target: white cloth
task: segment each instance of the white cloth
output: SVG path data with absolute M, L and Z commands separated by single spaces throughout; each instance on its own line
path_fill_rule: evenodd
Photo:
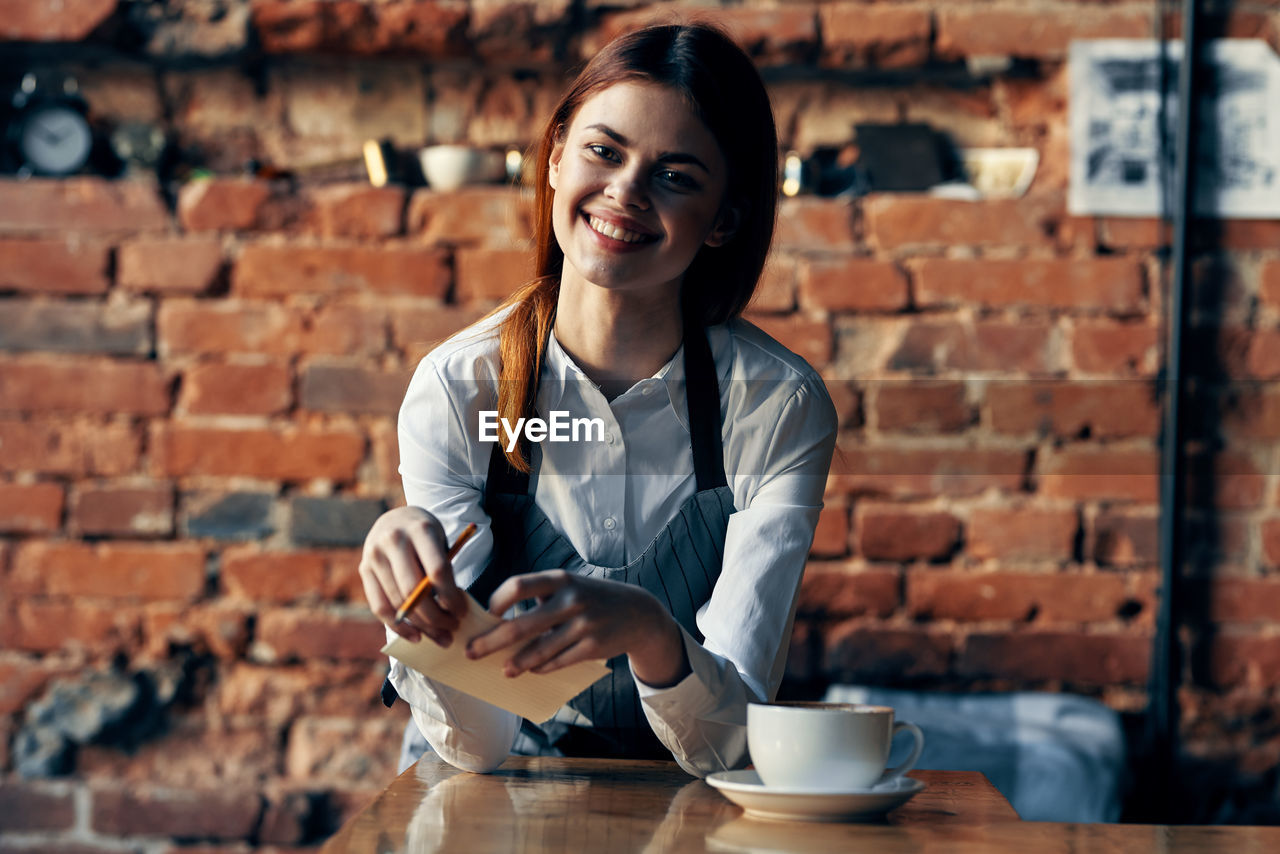
M 722 570 L 710 599 L 696 614 L 702 645 L 685 633 L 685 647 L 693 673 L 676 685 L 661 690 L 636 682 L 652 730 L 685 769 L 699 776 L 746 762 L 745 715 L 747 702 L 773 699 L 782 678 L 801 577 L 820 509 L 838 427 L 835 411 L 820 376 L 809 365 L 748 322 L 739 319 L 706 330 L 720 385 L 725 470 L 736 508 L 728 524 Z M 534 444 L 534 501 L 568 540 L 582 559 L 595 565 L 620 566 L 642 553 L 696 488 L 689 439 L 682 350 L 655 374 L 609 402 L 551 336 L 535 405 L 540 415 L 563 410 L 573 418 L 600 418 L 605 426 L 605 440 Z M 400 466 L 407 502 L 435 514 L 451 540 L 471 521 L 480 528 L 453 563 L 458 584 L 468 586 L 487 564 L 494 540 L 482 502 L 492 443 L 478 441 L 480 411 L 497 409 L 499 313 L 444 342 L 422 360 L 409 386 L 399 418 Z M 515 716 L 429 680 L 393 661 L 390 678 L 431 747 L 446 761 L 470 771 L 493 770 L 507 757 L 521 722 Z

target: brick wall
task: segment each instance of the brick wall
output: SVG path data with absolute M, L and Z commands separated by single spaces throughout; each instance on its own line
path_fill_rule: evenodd
M 494 186 L 450 193 L 361 183 L 358 156 L 364 138 L 527 146 L 572 65 L 617 31 L 686 5 L 615 2 L 124 2 L 12 3 L 0 57 L 28 56 L 76 74 L 96 116 L 164 124 L 216 177 L 160 187 L 145 179 L 0 180 L 0 833 L 0 850 L 40 850 L 171 850 L 299 847 L 318 841 L 390 779 L 405 713 L 378 706 L 381 628 L 364 609 L 355 567 L 363 532 L 381 509 L 400 503 L 393 416 L 412 367 L 433 342 L 479 317 L 527 271 L 528 204 L 517 190 Z M 718 11 L 767 72 L 785 146 L 803 151 L 846 140 L 853 121 L 929 121 L 961 145 L 1036 146 L 1042 166 L 1025 198 L 968 203 L 905 195 L 785 201 L 776 250 L 750 318 L 822 370 L 841 414 L 840 450 L 802 593 L 786 691 L 807 694 L 838 680 L 949 689 L 1040 689 L 1084 692 L 1130 714 L 1143 708 L 1158 589 L 1156 542 L 1163 235 L 1157 221 L 1068 216 L 1065 56 L 1070 38 L 1151 34 L 1156 2 L 868 2 L 735 2 Z M 1265 816 L 1280 760 L 1280 498 L 1273 468 L 1280 421 L 1280 223 L 1202 223 L 1196 263 L 1196 332 L 1187 356 L 1199 390 L 1188 507 L 1190 617 L 1182 728 L 1187 766 L 1197 770 L 1200 821 L 1230 799 Z M 1277 39 L 1276 3 L 1239 3 L 1207 23 L 1212 32 Z M 1004 73 L 968 75 L 964 60 L 995 55 L 1016 60 Z M 294 182 L 243 176 L 249 157 L 295 172 Z

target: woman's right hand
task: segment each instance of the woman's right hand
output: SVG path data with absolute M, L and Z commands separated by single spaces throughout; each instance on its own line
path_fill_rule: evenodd
M 467 606 L 464 595 L 455 584 L 451 565 L 447 558 L 447 542 L 442 525 L 432 514 L 420 508 L 406 506 L 387 511 L 378 518 L 366 536 L 359 568 L 359 573 L 368 604 L 375 615 L 400 636 L 414 643 L 424 634 L 443 646 L 449 645 Z M 395 613 L 425 574 L 431 579 L 431 589 L 402 623 L 396 624 Z

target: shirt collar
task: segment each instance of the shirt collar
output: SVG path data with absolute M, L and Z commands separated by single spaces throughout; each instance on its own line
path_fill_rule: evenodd
M 599 388 L 581 369 L 559 343 L 552 329 L 544 356 L 543 382 L 540 392 L 546 395 L 545 404 L 549 410 L 559 406 L 564 397 L 566 387 L 570 382 L 587 384 Z M 668 400 L 682 426 L 689 429 L 685 388 L 684 344 L 650 379 L 641 382 L 662 382 L 666 388 Z M 721 389 L 728 380 L 731 368 L 730 335 L 726 325 L 707 327 L 706 332 Z

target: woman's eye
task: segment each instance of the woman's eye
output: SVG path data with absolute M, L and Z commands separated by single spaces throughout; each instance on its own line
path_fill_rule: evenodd
M 598 157 L 615 162 L 620 161 L 617 155 L 612 149 L 605 145 L 601 144 L 589 144 L 586 148 Z
M 664 182 L 681 189 L 694 189 L 698 186 L 696 181 L 686 174 L 676 170 L 661 170 L 658 174 L 658 178 Z

